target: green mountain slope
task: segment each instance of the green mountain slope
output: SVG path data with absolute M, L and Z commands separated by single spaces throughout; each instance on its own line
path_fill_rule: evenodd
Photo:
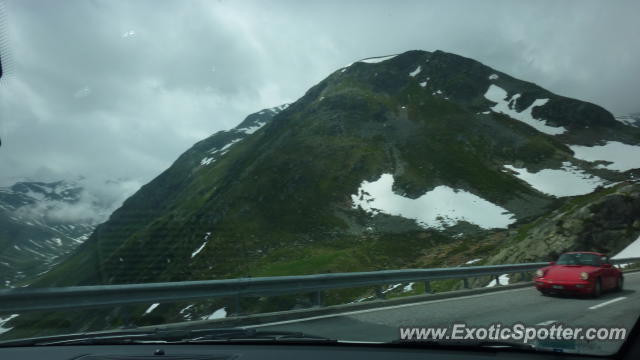
M 411 51 L 383 61 L 361 61 L 333 73 L 286 109 L 255 114 L 234 130 L 213 135 L 183 154 L 170 168 L 134 195 L 66 262 L 43 278 L 37 285 L 102 284 L 220 278 L 270 274 L 381 269 L 390 266 L 401 267 L 411 262 L 411 256 L 375 259 L 360 255 L 363 247 L 373 247 L 372 253 L 394 252 L 415 254 L 417 249 L 427 249 L 439 241 L 447 241 L 446 231 L 468 234 L 484 231 L 480 225 L 461 220 L 441 231 L 393 214 L 371 215 L 360 208 L 354 208 L 352 198 L 363 181 L 374 181 L 386 173 L 394 175 L 393 192 L 413 200 L 440 186 L 467 192 L 498 206 L 511 214 L 514 222 L 534 218 L 561 204 L 555 197 L 537 190 L 504 168 L 508 164 L 534 172 L 543 169 L 561 169 L 565 161 L 590 176 L 597 176 L 604 182 L 624 179 L 626 175 L 574 158 L 569 144 L 593 145 L 606 140 L 640 144 L 639 131 L 616 121 L 610 113 L 595 105 L 555 95 L 531 83 L 521 81 L 466 58 L 442 52 Z M 487 91 L 494 86 L 504 90 L 516 117 L 541 98 L 548 99 L 545 104 L 531 109 L 534 118 L 545 118 L 544 127 L 566 130 L 557 136 L 548 134 L 491 107 L 497 106 Z M 414 233 L 437 239 L 406 246 L 397 236 Z M 246 131 L 259 116 L 265 125 L 249 135 Z M 373 234 L 379 239 L 378 246 L 366 240 Z M 306 266 L 295 265 L 303 255 Z

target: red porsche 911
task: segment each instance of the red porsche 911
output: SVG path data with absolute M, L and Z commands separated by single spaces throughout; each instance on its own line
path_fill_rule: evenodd
M 561 255 L 556 262 L 551 262 L 549 266 L 537 270 L 534 280 L 535 286 L 543 295 L 547 295 L 555 293 L 590 295 L 597 298 L 604 291 L 611 290 L 622 291 L 624 278 L 622 272 L 611 264 L 608 257 L 603 254 L 594 252 L 570 252 Z

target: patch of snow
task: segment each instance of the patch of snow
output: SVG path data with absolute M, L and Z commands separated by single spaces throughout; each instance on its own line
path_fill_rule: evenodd
M 253 134 L 256 131 L 263 127 L 266 123 L 267 122 L 261 122 L 263 123 L 258 122 L 253 126 L 249 126 L 251 127 L 236 129 L 249 135 Z
M 436 91 L 431 94 L 434 95 L 438 95 L 442 94 L 442 91 L 440 90 L 436 90 Z
M 131 30 L 130 31 L 126 31 L 126 32 L 122 34 L 122 38 L 128 38 L 134 36 L 136 34 L 135 31 Z
M 425 81 L 418 84 L 422 87 L 426 87 L 427 85 L 427 81 Z
M 591 175 L 576 167 L 569 162 L 563 162 L 562 169 L 545 169 L 535 173 L 531 173 L 525 168 L 516 168 L 511 165 L 504 165 L 505 168 L 515 172 L 517 177 L 526 182 L 538 191 L 559 197 L 581 195 L 589 193 L 596 189 L 599 185 L 603 185 L 605 181 L 598 177 Z
M 203 317 L 203 320 L 210 320 L 224 318 L 228 315 L 227 314 L 226 308 L 223 307 L 215 311 L 215 312 L 208 316 Z
M 202 159 L 200 165 L 203 166 L 208 165 L 216 161 L 214 157 L 206 157 Z
M 185 307 L 186 308 L 181 309 L 179 313 L 182 314 L 186 311 L 194 306 L 195 305 L 191 304 Z
M 420 73 L 422 69 L 421 70 L 421 66 L 418 66 L 415 70 L 410 73 L 409 72 L 409 76 L 414 77 Z
M 389 287 L 381 292 L 384 293 L 382 294 L 390 292 L 402 286 L 404 284 L 400 283 L 397 283 L 399 284 L 394 284 Z
M 548 99 L 537 99 L 527 108 L 520 112 L 515 111 L 515 105 L 521 94 L 516 94 L 507 100 L 507 92 L 503 89 L 493 84 L 488 89 L 484 95 L 485 98 L 497 104 L 491 108 L 492 111 L 505 114 L 514 119 L 518 120 L 527 124 L 539 131 L 551 135 L 556 135 L 561 134 L 567 131 L 564 127 L 555 127 L 547 125 L 545 120 L 541 119 L 537 119 L 532 116 L 532 111 L 534 107 L 542 106 L 548 102 Z
M 270 109 L 272 112 L 276 112 L 277 113 L 287 109 L 291 104 L 290 103 L 286 103 L 281 105 Z
M 371 63 L 379 63 L 384 61 L 389 60 L 397 56 L 398 55 L 388 55 L 390 56 L 385 56 L 379 57 L 369 58 L 361 60 L 358 62 Z
M 404 197 L 393 192 L 394 177 L 390 174 L 382 174 L 378 180 L 371 182 L 363 181 L 355 195 L 351 195 L 354 209 L 359 207 L 373 215 L 381 213 L 413 219 L 423 228 L 433 228 L 442 230 L 463 220 L 486 229 L 497 228 L 505 228 L 516 220 L 514 216 L 506 210 L 471 193 L 461 190 L 456 190 L 446 186 L 439 186 L 416 199 Z
M 468 261 L 464 264 L 469 265 L 470 265 L 475 263 L 483 259 L 480 258 L 476 258 L 478 259 L 475 259 Z
M 193 258 L 197 255 L 203 250 L 206 245 L 208 241 L 205 241 L 202 245 L 191 254 L 191 258 Z
M 574 145 L 570 146 L 571 150 L 575 153 L 575 157 L 582 160 L 591 161 L 596 161 L 601 160 L 613 163 L 611 164 L 600 166 L 609 170 L 624 171 L 636 168 L 640 168 L 640 146 L 630 145 L 615 141 L 609 141 L 604 145 L 590 147 Z
M 155 303 L 151 305 L 150 305 L 144 313 L 143 315 L 146 315 L 150 313 L 156 309 L 159 305 L 159 303 Z
M 615 119 L 624 124 L 629 126 L 640 127 L 640 122 L 639 118 L 636 118 L 632 116 L 626 115 L 624 116 L 619 116 L 615 117 Z
M 11 330 L 13 328 L 5 328 L 4 325 L 11 320 L 19 316 L 19 314 L 12 314 L 7 317 L 0 317 L 0 334 L 2 334 L 6 332 Z
M 500 77 L 498 75 L 494 73 L 495 74 L 492 74 L 488 77 L 490 81 L 491 80 L 496 80 Z
M 626 247 L 620 252 L 614 256 L 613 255 L 612 259 L 627 258 L 636 257 L 640 257 L 640 235 L 638 238 Z
M 209 155 L 217 155 L 217 157 L 210 156 L 206 157 L 201 160 L 200 166 L 208 165 L 215 162 L 217 158 L 225 154 L 229 151 L 231 146 L 244 139 L 242 138 L 236 138 L 219 149 L 215 148 L 209 150 Z M 245 132 L 248 131 L 254 131 L 258 129 L 249 128 L 239 129 L 237 130 Z
M 409 292 L 414 290 L 414 287 L 415 283 L 413 282 L 409 283 L 408 285 L 404 286 L 403 291 L 404 292 Z
M 211 151 L 210 153 L 212 154 L 221 153 L 221 156 L 222 155 L 227 152 L 230 148 L 232 146 L 238 142 L 242 140 L 242 138 L 238 138 L 233 140 L 221 148 L 222 149 Z
M 498 277 L 499 285 L 508 285 L 509 281 L 509 275 L 507 274 L 503 274 Z M 493 287 L 497 285 L 495 279 L 494 279 L 485 287 Z

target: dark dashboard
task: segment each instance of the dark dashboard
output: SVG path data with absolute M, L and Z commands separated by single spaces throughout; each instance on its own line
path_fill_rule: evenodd
M 356 345 L 275 345 L 237 344 L 202 345 L 168 345 L 148 344 L 150 345 L 82 346 L 13 347 L 0 349 L 0 359 L 18 359 L 29 360 L 33 359 L 62 360 L 80 359 L 85 360 L 110 360 L 143 359 L 183 360 L 190 359 L 202 360 L 251 359 L 302 359 L 309 360 L 322 359 L 343 360 L 364 359 L 368 360 L 387 359 L 447 359 L 451 360 L 466 359 L 582 359 L 598 357 L 572 355 L 557 353 L 535 353 L 495 350 L 470 351 L 464 350 L 384 347 L 364 344 Z M 620 359 L 640 359 L 639 347 L 636 342 L 633 350 Z

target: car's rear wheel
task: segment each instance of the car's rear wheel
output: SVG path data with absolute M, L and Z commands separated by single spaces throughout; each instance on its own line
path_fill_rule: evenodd
M 621 291 L 623 290 L 624 280 L 622 276 L 619 276 L 617 279 L 616 287 L 615 290 L 617 291 Z
M 596 280 L 591 294 L 593 298 L 598 298 L 601 294 L 601 282 L 600 278 L 597 278 Z

